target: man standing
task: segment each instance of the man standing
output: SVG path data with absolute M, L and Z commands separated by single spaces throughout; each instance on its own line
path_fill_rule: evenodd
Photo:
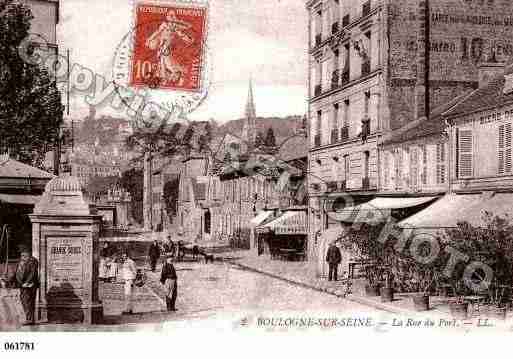
M 160 248 L 158 243 L 156 240 L 150 245 L 148 255 L 150 260 L 150 264 L 152 272 L 155 272 L 157 262 L 160 256 Z
M 21 257 L 16 270 L 16 280 L 17 284 L 20 289 L 20 299 L 26 316 L 26 320 L 22 325 L 33 325 L 35 322 L 35 308 L 37 291 L 39 284 L 38 260 L 31 256 L 30 251 L 27 246 L 20 246 L 20 253 Z
M 339 249 L 335 244 L 335 242 L 331 242 L 327 252 L 326 261 L 327 261 L 329 266 L 329 270 L 328 281 L 332 281 L 332 279 L 337 282 L 338 272 L 338 266 L 340 263 L 342 258 L 341 257 L 341 253 Z
M 124 283 L 125 305 L 125 309 L 121 314 L 133 314 L 133 289 L 134 281 L 136 277 L 137 271 L 135 263 L 129 256 L 129 255 L 126 251 L 122 256 L 123 261 L 122 272 Z
M 168 254 L 166 257 L 166 262 L 163 264 L 160 282 L 165 286 L 166 300 L 167 311 L 177 311 L 175 306 L 177 295 L 177 277 L 175 269 L 172 263 L 172 255 Z

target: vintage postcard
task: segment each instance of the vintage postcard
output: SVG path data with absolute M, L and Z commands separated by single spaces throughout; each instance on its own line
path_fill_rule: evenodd
M 398 356 L 434 347 L 425 336 L 440 336 L 456 351 L 455 336 L 498 338 L 513 331 L 513 1 L 503 0 L 0 0 L 0 351 L 2 358 L 24 353 L 46 356 L 77 354 L 139 356 L 146 345 L 160 355 L 181 355 L 178 344 L 184 344 L 184 355 L 219 353 L 217 337 L 249 336 L 230 340 L 230 349 L 259 356 L 263 337 L 284 338 L 279 356 L 347 355 L 352 347 L 365 357 L 390 346 Z M 173 349 L 161 349 L 164 336 Z M 95 333 L 110 333 L 100 339 Z

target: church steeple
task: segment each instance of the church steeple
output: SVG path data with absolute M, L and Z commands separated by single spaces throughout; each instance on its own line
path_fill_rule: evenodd
M 250 77 L 249 84 L 248 94 L 247 101 L 245 111 L 245 120 L 243 128 L 242 137 L 248 144 L 254 144 L 256 136 L 256 112 L 253 94 L 252 80 Z

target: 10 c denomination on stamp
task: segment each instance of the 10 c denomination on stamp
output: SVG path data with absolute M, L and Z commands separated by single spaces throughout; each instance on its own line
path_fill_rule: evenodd
M 140 2 L 135 5 L 135 32 L 133 37 L 132 54 L 130 73 L 130 85 L 136 87 L 149 87 L 162 90 L 192 91 L 197 92 L 201 91 L 201 83 L 205 51 L 207 8 L 198 5 L 166 4 L 157 4 L 145 2 Z

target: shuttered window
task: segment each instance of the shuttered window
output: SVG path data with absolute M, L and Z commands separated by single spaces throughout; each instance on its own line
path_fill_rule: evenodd
M 398 189 L 402 187 L 402 170 L 403 154 L 403 150 L 401 149 L 396 149 L 394 158 L 395 164 L 395 185 L 396 189 Z
M 511 173 L 512 169 L 512 150 L 511 146 L 512 142 L 512 128 L 511 123 L 507 123 L 499 126 L 498 151 L 498 159 L 499 163 L 498 168 L 498 173 L 501 174 Z
M 390 153 L 386 152 L 384 154 L 384 168 L 383 185 L 385 188 L 388 187 L 389 177 L 390 164 L 389 163 L 389 154 Z
M 421 179 L 422 185 L 427 185 L 427 177 L 428 172 L 427 161 L 427 147 L 426 145 L 422 145 L 421 149 L 422 153 L 422 168 Z
M 446 175 L 445 156 L 446 158 L 445 144 L 443 143 L 438 143 L 436 147 L 436 179 L 437 184 L 442 184 L 446 182 Z
M 413 148 L 410 153 L 410 185 L 413 190 L 417 190 L 418 188 L 418 171 L 419 161 L 418 150 L 417 148 Z
M 458 133 L 458 178 L 467 178 L 473 176 L 473 145 L 472 130 L 459 130 Z

